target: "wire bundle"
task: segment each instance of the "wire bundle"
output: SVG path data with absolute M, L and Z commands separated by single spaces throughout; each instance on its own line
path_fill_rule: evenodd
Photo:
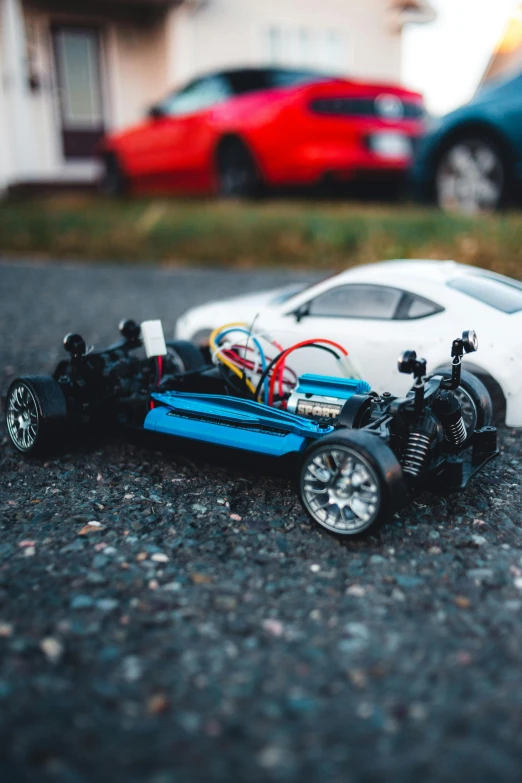
M 218 328 L 211 334 L 209 343 L 214 362 L 225 368 L 242 381 L 244 387 L 257 401 L 263 401 L 266 405 L 286 407 L 287 397 L 297 384 L 297 375 L 287 364 L 288 357 L 297 350 L 304 348 L 316 348 L 327 352 L 333 356 L 339 364 L 342 376 L 357 377 L 356 371 L 348 360 L 348 352 L 336 342 L 320 338 L 302 341 L 286 349 L 267 335 L 255 333 L 243 323 L 231 323 Z M 273 360 L 267 356 L 263 342 L 268 350 L 275 348 L 278 352 Z M 240 343 L 237 338 L 240 334 L 242 338 Z
M 280 353 L 283 349 L 278 343 L 260 334 L 253 334 L 251 329 L 248 329 L 244 323 L 233 323 L 225 325 L 214 331 L 210 337 L 210 346 L 214 362 L 224 366 L 243 382 L 247 389 L 256 400 L 261 395 L 257 392 L 252 379 L 265 373 L 271 359 L 267 357 L 263 343 Z M 264 403 L 268 405 L 269 390 L 268 379 L 265 375 L 261 389 Z M 241 342 L 237 342 L 239 335 L 243 338 Z M 294 374 L 293 384 L 297 380 Z

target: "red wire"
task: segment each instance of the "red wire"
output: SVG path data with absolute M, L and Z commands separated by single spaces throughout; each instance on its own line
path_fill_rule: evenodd
M 163 369 L 163 356 L 156 356 L 157 372 L 157 381 L 156 385 L 159 387 L 161 381 Z M 155 406 L 154 401 L 151 399 L 149 407 L 152 411 Z
M 239 366 L 249 370 L 253 371 L 256 365 L 252 361 L 243 359 L 235 351 L 235 345 L 233 349 L 224 350 L 223 354 L 228 358 L 235 362 Z M 297 382 L 297 374 L 289 367 L 286 366 L 281 368 L 280 377 L 280 384 L 285 384 L 294 387 Z M 259 365 L 257 368 L 257 374 L 261 376 L 262 369 Z M 270 364 L 272 360 L 271 357 L 266 357 L 267 364 Z M 283 396 L 285 390 L 280 388 L 280 396 Z M 285 373 L 289 376 L 285 379 Z
M 292 346 L 285 351 L 282 346 L 275 340 L 270 341 L 273 346 L 280 352 L 284 352 L 273 369 L 271 375 L 271 384 L 269 398 L 269 405 L 273 404 L 275 384 L 277 380 L 280 398 L 284 398 L 284 388 L 285 384 L 294 388 L 297 383 L 297 375 L 291 368 L 286 367 L 286 360 L 289 354 L 297 348 L 303 347 L 307 345 L 313 345 L 319 342 L 331 345 L 339 350 L 343 355 L 347 356 L 348 352 L 338 343 L 325 339 L 316 339 L 304 341 Z M 252 346 L 236 344 L 227 349 L 223 349 L 223 354 L 232 361 L 239 367 L 252 371 L 257 367 L 257 374 L 261 375 L 262 369 L 253 361 L 246 358 L 246 354 L 256 352 Z M 272 359 L 266 355 L 267 365 L 271 363 Z M 245 351 L 242 357 L 239 351 Z M 285 378 L 286 372 L 290 377 Z
M 274 392 L 276 380 L 279 376 L 281 364 L 284 369 L 284 367 L 286 360 L 290 353 L 299 348 L 320 343 L 330 345 L 338 349 L 344 356 L 348 356 L 348 352 L 342 346 L 335 342 L 327 339 L 314 339 L 300 342 L 292 346 L 284 352 L 273 368 L 270 382 L 269 395 L 269 405 L 273 406 Z
M 280 367 L 278 373 L 278 384 L 279 396 L 282 398 L 284 394 L 284 377 L 283 379 L 285 368 L 285 362 L 283 362 Z

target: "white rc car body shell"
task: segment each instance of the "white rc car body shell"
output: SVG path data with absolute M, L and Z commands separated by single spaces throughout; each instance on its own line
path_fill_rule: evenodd
M 342 344 L 348 351 L 353 364 L 375 391 L 404 395 L 411 386 L 411 378 L 397 372 L 397 357 L 405 349 L 413 349 L 427 361 L 430 374 L 451 363 L 448 350 L 452 340 L 468 329 L 475 329 L 479 337 L 479 353 L 464 358 L 464 368 L 490 377 L 499 384 L 506 401 L 506 425 L 522 428 L 522 285 L 516 281 L 451 261 L 399 260 L 356 267 L 311 286 L 296 286 L 227 299 L 194 308 L 186 312 L 176 323 L 175 338 L 192 340 L 204 346 L 212 329 L 228 323 L 241 321 L 251 325 L 255 318 L 255 331 L 268 333 L 285 348 L 301 340 L 327 338 Z M 428 315 L 416 317 L 353 317 L 306 313 L 308 306 L 319 296 L 334 289 L 354 285 L 374 286 L 397 290 L 428 301 L 436 306 L 436 311 Z M 521 311 L 508 312 L 453 287 L 453 283 L 468 277 L 480 278 L 481 286 L 487 280 L 508 285 L 515 297 L 520 293 Z M 293 354 L 291 365 L 297 373 L 339 374 L 336 362 L 324 351 L 304 349 Z

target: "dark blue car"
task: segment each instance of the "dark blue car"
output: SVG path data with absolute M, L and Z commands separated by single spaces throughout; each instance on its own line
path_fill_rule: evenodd
M 415 194 L 423 200 L 435 201 L 441 208 L 469 213 L 494 210 L 519 199 L 522 176 L 522 73 L 484 88 L 467 104 L 439 120 L 434 120 L 433 125 L 419 145 L 412 173 Z

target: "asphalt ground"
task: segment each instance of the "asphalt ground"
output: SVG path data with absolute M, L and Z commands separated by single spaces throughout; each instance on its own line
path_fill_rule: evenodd
M 0 780 L 4 783 L 23 781 L 183 783 L 189 781 L 308 783 L 429 783 L 436 781 L 520 781 L 522 756 L 522 560 L 521 499 L 522 433 L 501 431 L 502 455 L 463 494 L 446 497 L 423 495 L 385 527 L 379 537 L 345 544 L 310 526 L 288 478 L 154 450 L 115 439 L 92 443 L 46 462 L 24 461 L 8 446 L 4 421 L 0 425 Z M 15 374 L 48 372 L 59 357 L 62 335 L 74 328 L 90 342 L 110 342 L 121 317 L 164 318 L 167 335 L 184 307 L 219 296 L 289 281 L 290 274 L 37 264 L 4 261 L 0 266 L 0 391 Z

